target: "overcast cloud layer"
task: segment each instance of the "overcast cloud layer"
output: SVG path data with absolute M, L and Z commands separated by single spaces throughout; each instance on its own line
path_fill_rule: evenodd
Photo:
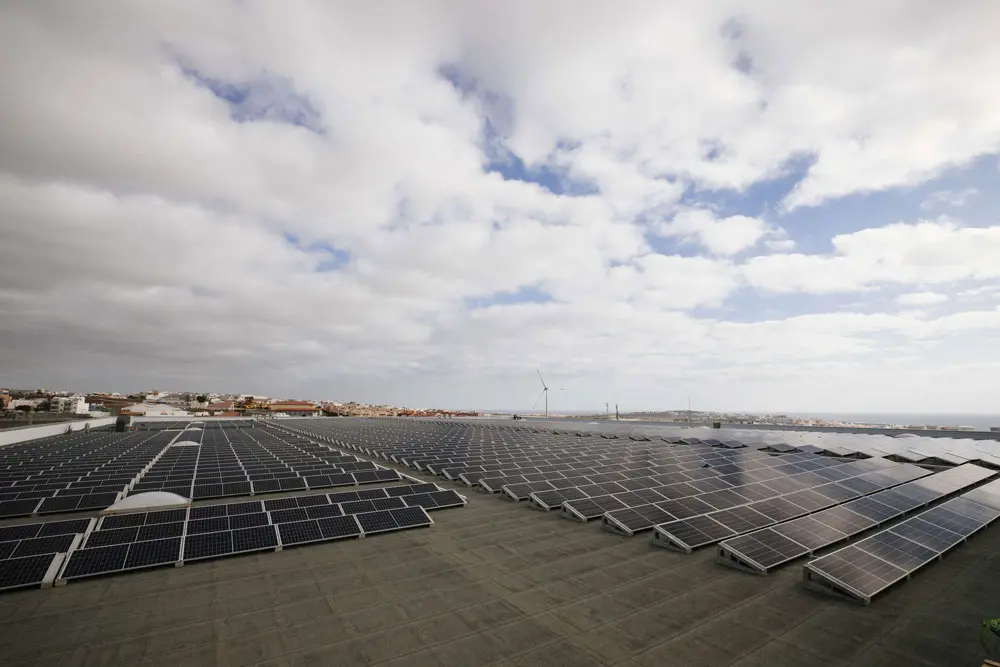
M 380 2 L 9 2 L 0 16 L 0 385 L 129 390 L 152 387 L 473 408 L 530 408 L 537 395 L 536 363 L 551 382 L 553 410 L 620 404 L 624 410 L 694 406 L 702 409 L 996 412 L 1000 385 L 1000 112 L 1000 8 L 995 2 L 886 0 L 878 2 Z

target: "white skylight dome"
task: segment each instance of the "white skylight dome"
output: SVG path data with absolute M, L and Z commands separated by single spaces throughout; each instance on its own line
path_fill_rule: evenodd
M 190 506 L 190 500 L 175 493 L 160 491 L 150 491 L 129 496 L 118 501 L 100 513 L 104 515 L 181 508 Z

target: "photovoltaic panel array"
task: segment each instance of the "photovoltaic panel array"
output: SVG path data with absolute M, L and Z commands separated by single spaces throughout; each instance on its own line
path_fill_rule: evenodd
M 894 519 L 988 479 L 998 473 L 974 464 L 967 464 L 932 475 L 791 521 L 723 541 L 718 548 L 719 562 L 762 575 L 790 561 L 813 553 L 868 530 L 886 521 Z
M 102 509 L 115 502 L 131 482 L 155 456 L 161 452 L 177 433 L 154 432 L 116 433 L 104 430 L 90 430 L 0 447 L 0 518 Z
M 729 539 L 741 534 L 815 513 L 828 507 L 827 516 L 839 515 L 842 519 L 838 525 L 843 527 L 854 520 L 856 530 L 872 526 L 898 514 L 893 508 L 873 500 L 869 495 L 929 475 L 930 471 L 908 464 L 899 464 L 877 459 L 856 462 L 855 466 L 869 469 L 878 461 L 876 470 L 825 483 L 769 499 L 752 502 L 737 508 L 706 513 L 657 525 L 653 537 L 654 544 L 689 553 L 694 549 Z M 840 504 L 847 496 L 853 496 L 853 511 Z
M 874 596 L 907 577 L 961 543 L 1000 517 L 1000 479 L 946 502 L 860 541 L 807 563 L 803 568 L 807 587 L 860 601 L 868 605 Z
M 80 549 L 71 549 L 59 578 L 65 580 L 116 573 L 130 570 L 217 558 L 319 542 L 351 538 L 432 525 L 427 510 L 465 505 L 465 500 L 453 490 L 443 490 L 435 484 L 424 483 L 393 487 L 207 505 L 186 509 L 105 516 L 86 537 Z

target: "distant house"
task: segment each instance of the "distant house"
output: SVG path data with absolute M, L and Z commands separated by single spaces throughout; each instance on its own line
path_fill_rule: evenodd
M 274 401 L 269 404 L 268 409 L 272 415 L 276 415 L 282 413 L 292 416 L 301 417 L 316 417 L 321 416 L 322 412 L 320 407 L 316 404 L 308 401 L 284 400 L 286 401 Z
M 203 410 L 207 412 L 210 415 L 215 415 L 224 416 L 219 413 L 234 413 L 235 407 L 234 401 L 222 401 L 208 404 Z
M 190 412 L 164 404 L 158 404 L 140 403 L 123 407 L 120 411 L 120 415 L 133 416 L 168 416 L 173 417 L 190 416 Z

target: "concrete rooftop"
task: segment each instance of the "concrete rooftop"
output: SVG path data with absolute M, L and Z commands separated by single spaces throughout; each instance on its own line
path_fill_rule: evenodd
M 763 578 L 716 565 L 712 548 L 687 556 L 651 546 L 648 534 L 628 539 L 497 498 L 470 492 L 468 507 L 434 512 L 434 527 L 377 536 L 74 582 L 55 589 L 0 594 L 0 662 L 7 667 L 34 665 L 236 666 L 362 665 L 466 667 L 484 665 L 566 667 L 759 666 L 980 666 L 979 623 L 1000 613 L 1000 530 L 988 530 L 864 608 L 810 592 L 801 586 L 801 560 Z

